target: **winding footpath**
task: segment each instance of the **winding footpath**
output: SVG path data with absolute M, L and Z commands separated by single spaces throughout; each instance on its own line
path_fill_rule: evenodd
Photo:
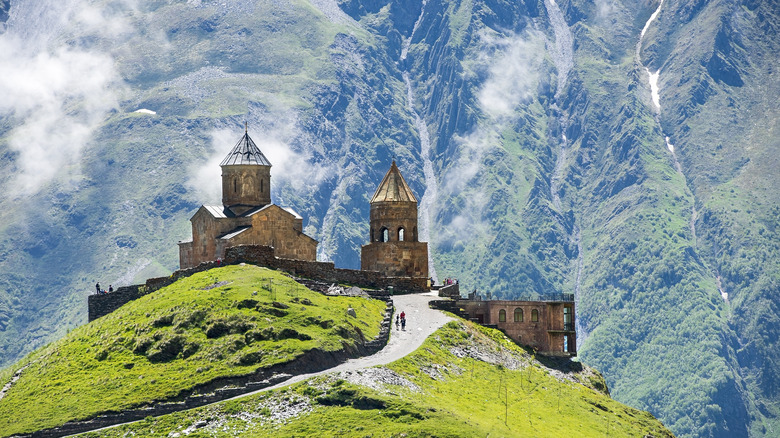
M 436 290 L 426 293 L 394 296 L 393 301 L 396 313 L 405 312 L 407 320 L 406 330 L 397 330 L 393 324 L 389 341 L 383 349 L 372 355 L 349 360 L 332 368 L 313 373 L 297 375 L 277 384 L 230 398 L 201 406 L 199 408 L 231 400 L 236 400 L 259 393 L 288 386 L 306 379 L 325 374 L 357 370 L 391 363 L 402 358 L 415 351 L 432 334 L 453 318 L 438 310 L 431 309 L 427 303 L 438 298 Z M 80 432 L 76 435 L 91 432 L 96 432 L 138 422 L 133 421 Z
M 437 292 L 433 291 L 423 294 L 400 295 L 393 297 L 396 313 L 400 314 L 402 311 L 406 313 L 407 323 L 405 330 L 397 330 L 393 324 L 390 338 L 385 348 L 372 355 L 349 360 L 335 367 L 318 372 L 298 375 L 278 384 L 235 397 L 229 400 L 238 399 L 253 394 L 287 386 L 306 379 L 324 374 L 348 371 L 354 371 L 359 369 L 388 364 L 400 359 L 413 352 L 423 344 L 424 340 L 445 324 L 454 319 L 437 310 L 432 309 L 427 305 L 431 300 L 438 299 Z

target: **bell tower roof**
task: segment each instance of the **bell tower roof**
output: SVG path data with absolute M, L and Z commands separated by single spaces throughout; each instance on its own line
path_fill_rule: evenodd
M 372 203 L 381 202 L 417 202 L 417 200 L 401 174 L 394 160 L 393 160 L 390 168 L 377 189 L 370 202 Z
M 252 165 L 271 166 L 271 164 L 254 142 L 248 135 L 248 130 L 245 129 L 245 134 L 234 147 L 220 164 L 220 166 L 239 165 Z

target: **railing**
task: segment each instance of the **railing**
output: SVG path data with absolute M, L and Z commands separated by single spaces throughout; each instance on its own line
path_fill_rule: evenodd
M 574 302 L 574 294 L 562 293 L 557 294 L 546 294 L 541 296 L 531 297 L 520 297 L 508 299 L 514 301 L 531 301 L 554 302 L 558 301 L 569 302 Z

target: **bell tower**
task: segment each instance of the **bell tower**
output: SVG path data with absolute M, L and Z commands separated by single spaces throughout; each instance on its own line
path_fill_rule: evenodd
M 225 208 L 238 215 L 254 208 L 265 206 L 271 203 L 270 190 L 270 172 L 271 164 L 249 136 L 246 127 L 244 135 L 220 164 L 222 171 L 222 202 Z
M 428 278 L 428 253 L 427 242 L 418 242 L 417 211 L 417 200 L 401 174 L 394 160 L 390 168 L 377 189 L 370 202 L 370 243 L 361 248 L 361 269 L 381 272 L 390 277 L 411 277 Z

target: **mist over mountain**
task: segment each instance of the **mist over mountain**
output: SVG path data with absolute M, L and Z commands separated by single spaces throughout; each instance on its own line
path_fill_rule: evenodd
M 244 123 L 272 164 L 273 202 L 295 208 L 304 218 L 305 232 L 320 241 L 318 258 L 357 269 L 360 245 L 368 241 L 368 200 L 393 157 L 420 201 L 420 235 L 428 242 L 437 277 L 457 276 L 464 288 L 501 298 L 575 292 L 578 302 L 580 360 L 603 373 L 616 400 L 653 413 L 679 437 L 775 436 L 779 430 L 780 244 L 780 169 L 777 103 L 780 3 L 754 0 L 592 0 L 258 1 L 0 0 L 0 365 L 8 366 L 33 349 L 86 322 L 86 298 L 97 281 L 114 287 L 169 273 L 178 266 L 177 241 L 189 237 L 189 218 L 199 204 L 220 202 L 219 161 L 241 136 Z

